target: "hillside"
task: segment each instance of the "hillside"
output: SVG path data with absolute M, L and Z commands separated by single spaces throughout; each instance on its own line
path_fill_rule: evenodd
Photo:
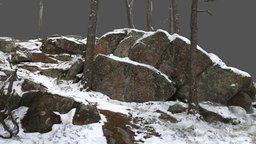
M 198 91 L 200 104 L 200 116 L 192 116 L 186 114 L 188 90 L 188 80 L 187 76 L 188 66 L 188 52 L 189 40 L 179 35 L 169 35 L 166 31 L 147 32 L 136 30 L 120 29 L 106 34 L 98 39 L 95 51 L 93 91 L 88 92 L 82 88 L 81 80 L 84 60 L 82 55 L 86 47 L 86 39 L 76 36 L 53 36 L 43 40 L 18 40 L 4 37 L 0 37 L 0 88 L 4 90 L 0 97 L 0 109 L 4 109 L 6 103 L 8 88 L 8 81 L 17 68 L 17 77 L 13 85 L 15 92 L 12 98 L 12 114 L 19 124 L 20 130 L 17 135 L 10 139 L 0 139 L 0 143 L 19 144 L 107 144 L 127 144 L 136 143 L 151 144 L 188 143 L 213 144 L 217 143 L 252 144 L 256 142 L 256 129 L 255 88 L 251 76 L 247 73 L 232 67 L 226 66 L 216 55 L 206 52 L 198 46 L 197 56 L 198 60 L 197 70 L 199 87 Z M 8 133 L 0 124 L 0 134 L 8 137 Z M 14 126 L 9 117 L 4 120 L 12 129 Z

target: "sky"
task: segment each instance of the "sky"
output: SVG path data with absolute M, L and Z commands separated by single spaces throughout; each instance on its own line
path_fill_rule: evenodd
M 199 33 L 198 42 L 201 47 L 207 51 L 214 53 L 220 57 L 227 65 L 235 67 L 250 73 L 256 81 L 256 68 L 254 67 L 256 59 L 255 54 L 256 50 L 255 46 L 256 22 L 255 13 L 256 15 L 256 0 L 218 0 L 215 2 L 210 2 L 206 3 L 202 2 L 198 5 L 200 9 L 209 9 L 213 15 L 212 17 L 205 13 L 200 13 L 198 23 Z M 89 0 L 44 0 L 44 10 L 42 31 L 42 36 L 45 37 L 55 34 L 68 35 L 77 35 L 86 36 L 89 10 Z M 38 0 L 0 0 L 0 36 L 8 36 L 20 39 L 29 39 L 36 38 L 37 34 L 38 12 L 39 5 Z M 126 14 L 124 0 L 100 0 L 99 7 L 99 14 L 97 35 L 100 36 L 105 33 L 112 30 L 127 27 Z M 168 25 L 167 21 L 168 15 L 169 0 L 153 0 L 153 25 L 155 29 L 163 29 L 168 30 Z M 189 25 L 191 0 L 176 0 L 178 1 L 181 24 L 181 35 L 190 38 L 190 33 Z M 133 11 L 135 27 L 138 29 L 146 30 L 146 0 L 135 0 Z

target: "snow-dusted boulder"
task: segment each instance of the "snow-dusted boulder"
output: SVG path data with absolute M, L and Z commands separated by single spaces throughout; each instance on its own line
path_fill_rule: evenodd
M 163 101 L 167 100 L 173 96 L 176 91 L 174 84 L 168 77 L 156 69 L 148 65 L 137 63 L 132 61 L 128 59 L 112 56 L 98 55 L 94 61 L 93 86 L 93 90 L 102 92 L 110 97 L 110 98 L 122 101 L 133 102 L 159 101 Z
M 51 131 L 53 125 L 61 123 L 60 114 L 65 114 L 72 110 L 73 108 L 77 108 L 72 122 L 75 125 L 82 125 L 99 122 L 100 118 L 98 110 L 95 106 L 91 105 L 86 105 L 75 101 L 74 99 L 70 98 L 64 97 L 60 95 L 48 93 L 48 92 L 39 91 L 37 92 L 32 92 L 24 93 L 22 97 L 20 102 L 20 106 L 25 106 L 29 107 L 29 108 L 25 116 L 22 120 L 22 126 L 26 133 L 27 132 L 38 132 L 43 133 Z
M 41 50 L 46 53 L 49 54 L 61 54 L 65 53 L 70 54 L 83 54 L 83 50 L 84 52 L 86 48 L 86 43 L 83 39 L 70 37 L 60 36 L 56 36 L 58 37 L 50 37 L 45 40 L 44 41 Z
M 113 35 L 118 36 L 118 33 L 122 34 L 127 33 L 123 40 L 120 40 L 119 44 L 111 47 L 114 51 L 113 54 L 120 57 L 128 57 L 132 60 L 143 64 L 147 64 L 152 66 L 159 70 L 166 75 L 177 84 L 177 92 L 174 97 L 183 100 L 187 100 L 189 92 L 188 88 L 189 80 L 190 47 L 190 40 L 176 34 L 170 35 L 166 32 L 162 30 L 159 30 L 155 32 L 145 32 L 132 29 L 133 30 L 122 29 L 107 33 L 98 40 L 99 44 L 103 38 L 105 43 L 109 43 L 105 37 L 112 37 Z M 228 101 L 232 105 L 234 104 L 229 100 L 234 96 L 240 92 L 245 92 L 253 101 L 256 91 L 252 84 L 252 79 L 250 75 L 244 72 L 234 68 L 226 66 L 218 57 L 213 54 L 209 54 L 199 47 L 198 47 L 196 52 L 197 64 L 195 65 L 198 78 L 198 98 L 199 102 L 204 101 L 208 101 L 217 102 L 226 105 Z M 243 102 L 248 101 L 242 97 L 240 106 L 244 106 Z M 101 49 L 108 49 L 107 46 L 102 45 Z

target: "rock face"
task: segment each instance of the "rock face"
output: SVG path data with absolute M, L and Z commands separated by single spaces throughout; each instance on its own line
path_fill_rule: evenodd
M 161 30 L 154 32 L 145 32 L 134 30 L 123 30 L 123 32 L 119 32 L 119 34 L 126 34 L 125 37 L 118 35 L 118 31 L 104 35 L 104 40 L 99 39 L 97 43 L 111 43 L 111 40 L 105 37 L 114 37 L 120 41 L 111 46 L 111 52 L 108 45 L 101 45 L 101 51 L 109 51 L 102 54 L 108 54 L 112 52 L 115 55 L 121 57 L 128 57 L 132 60 L 141 63 L 151 65 L 165 74 L 173 81 L 176 83 L 177 92 L 175 94 L 175 98 L 186 101 L 188 97 L 189 71 L 189 42 L 186 38 L 176 35 L 170 35 L 166 32 Z M 198 98 L 199 102 L 204 101 L 211 101 L 227 105 L 228 101 L 230 105 L 239 105 L 231 100 L 234 96 L 240 92 L 246 93 L 249 97 L 242 97 L 243 101 L 254 100 L 256 91 L 253 85 L 251 76 L 240 71 L 234 68 L 227 67 L 217 56 L 208 53 L 198 47 L 196 54 L 197 60 L 196 68 L 198 77 Z M 97 63 L 102 66 L 103 71 L 108 71 L 111 75 L 111 68 L 107 66 L 103 68 L 104 65 Z M 109 87 L 107 94 L 114 94 L 110 92 L 112 87 Z M 119 88 L 115 91 L 120 91 L 122 88 L 119 81 Z M 122 80 L 121 75 L 117 75 L 117 79 Z M 244 104 L 239 104 L 247 109 Z
M 84 52 L 86 48 L 86 44 L 82 42 L 82 40 L 79 41 L 79 40 L 73 38 L 63 37 L 51 37 L 47 39 L 43 42 L 43 44 L 42 51 L 49 54 L 61 54 L 65 53 L 70 54 L 83 54 L 83 50 Z
M 119 61 L 109 57 L 102 55 L 98 55 L 94 62 L 94 71 L 93 90 L 102 92 L 102 93 L 106 94 L 112 98 L 117 100 L 131 102 L 135 102 L 158 101 L 164 101 L 172 97 L 176 90 L 174 84 L 165 77 L 157 72 L 145 66 L 141 65 L 137 65 L 130 63 Z

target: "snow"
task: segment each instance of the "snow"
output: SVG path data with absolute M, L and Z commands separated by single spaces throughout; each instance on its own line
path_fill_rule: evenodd
M 22 48 L 24 48 L 30 50 L 40 50 L 38 49 L 42 46 L 42 42 L 41 42 L 37 40 L 30 40 L 26 42 L 20 42 L 16 43 L 16 45 Z
M 59 37 L 50 37 L 49 40 L 53 40 L 54 41 L 58 39 L 65 39 L 69 41 L 71 41 L 77 44 L 86 44 L 86 40 L 85 39 L 81 40 L 78 39 L 73 37 L 61 36 L 57 36 Z

